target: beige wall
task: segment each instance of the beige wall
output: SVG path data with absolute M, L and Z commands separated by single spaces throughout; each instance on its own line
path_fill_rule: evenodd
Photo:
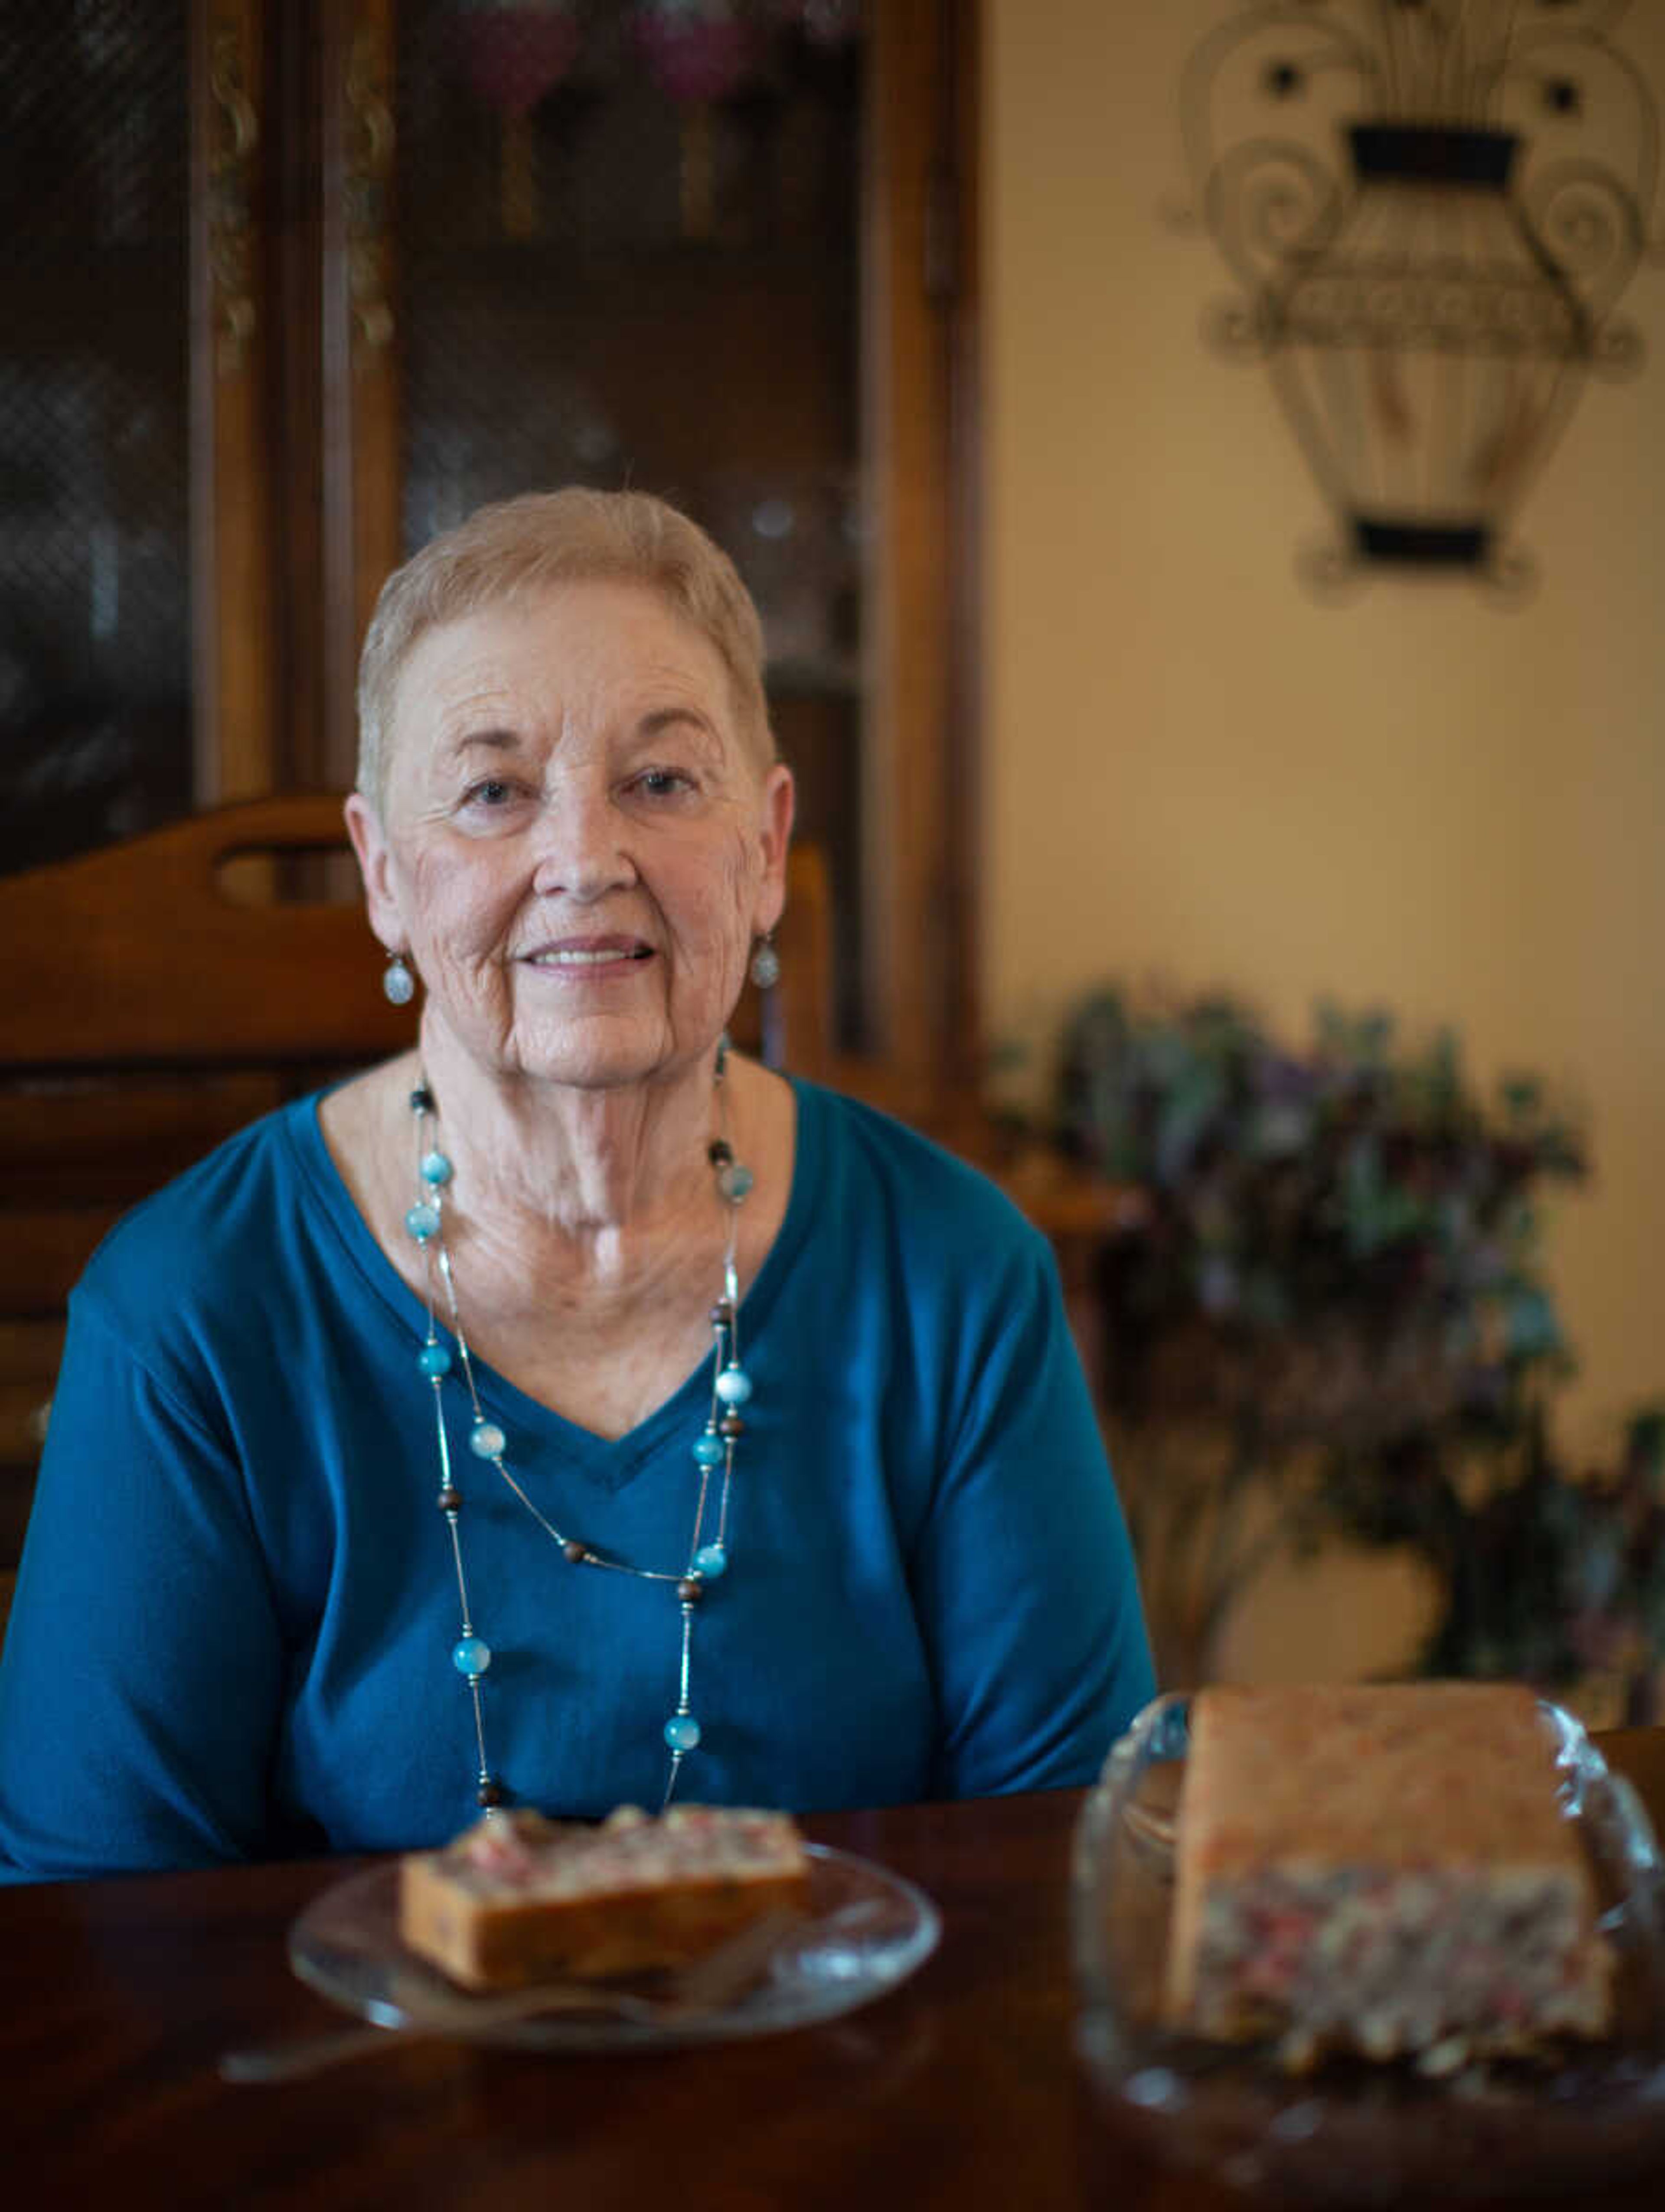
M 1345 607 L 1317 605 L 1294 574 L 1296 550 L 1325 536 L 1327 518 L 1259 368 L 1227 363 L 1203 344 L 1198 319 L 1233 286 L 1205 233 L 1177 234 L 1162 209 L 1185 194 L 1175 105 L 1179 66 L 1226 0 L 985 0 L 987 526 L 984 999 L 991 1036 L 1045 1036 L 1073 995 L 1100 977 L 1233 988 L 1299 1036 L 1319 995 L 1392 1006 L 1412 1025 L 1455 1024 L 1477 1074 L 1526 1066 L 1567 1085 L 1586 1105 L 1597 1171 L 1589 1192 L 1558 1201 L 1551 1247 L 1554 1276 L 1583 1374 L 1564 1405 L 1564 1431 L 1578 1450 L 1601 1450 L 1638 1401 L 1665 1395 L 1665 1178 L 1655 1147 L 1665 1108 L 1665 266 L 1642 270 L 1624 301 L 1650 352 L 1642 376 L 1627 385 L 1592 384 L 1522 514 L 1519 537 L 1540 562 L 1540 590 L 1522 611 L 1501 611 L 1470 585 L 1375 580 Z M 1645 8 L 1625 37 L 1665 93 L 1665 8 Z

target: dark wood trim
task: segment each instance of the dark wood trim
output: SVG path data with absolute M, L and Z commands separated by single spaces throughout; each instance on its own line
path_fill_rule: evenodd
M 974 507 L 966 499 L 975 456 L 975 334 L 974 215 L 969 208 L 975 99 L 972 8 L 958 0 L 900 0 L 871 15 L 865 196 L 866 471 L 875 500 L 868 665 L 869 723 L 863 840 L 868 896 L 866 997 L 876 1051 L 903 1091 L 929 1102 L 959 1086 L 977 1048 L 971 884 L 976 758 L 967 606 L 975 599 Z
M 954 1095 L 973 1101 L 982 1092 L 982 1049 L 978 890 L 982 836 L 983 413 L 981 314 L 981 15 L 975 0 L 942 0 L 946 23 L 953 203 L 956 210 L 955 283 L 950 308 L 948 435 L 948 544 L 951 565 L 947 670 L 950 780 L 943 795 L 946 830 L 943 890 L 949 970 L 945 981 L 943 1060 Z
M 263 223 L 272 130 L 259 0 L 192 0 L 191 357 L 195 790 L 201 805 L 270 789 L 278 766 L 272 629 L 273 584 L 265 406 L 271 316 Z
M 351 6 L 328 9 L 320 45 L 323 113 L 322 492 L 324 521 L 321 744 L 317 780 L 346 788 L 355 779 L 357 751 L 356 675 L 359 647 L 381 582 L 402 556 L 401 501 L 402 463 L 395 254 L 397 178 L 394 0 L 354 0 Z
M 322 368 L 318 337 L 322 290 L 320 242 L 325 208 L 320 173 L 322 136 L 320 44 L 333 11 L 321 0 L 284 0 L 268 8 L 268 68 L 273 88 L 274 172 L 268 198 L 276 324 L 270 409 L 271 440 L 265 459 L 275 540 L 278 693 L 281 717 L 276 789 L 327 784 L 321 742 L 326 696 L 320 580 L 324 576 L 322 475 L 320 464 Z
M 356 477 L 355 426 L 352 390 L 351 312 L 347 260 L 345 77 L 358 10 L 357 5 L 328 9 L 317 48 L 318 93 L 322 119 L 321 144 L 320 356 L 321 368 L 320 471 L 320 657 L 322 692 L 318 742 L 318 779 L 326 786 L 351 783 L 351 770 L 341 764 L 350 740 L 343 721 L 351 698 L 351 644 L 346 634 L 351 603 Z

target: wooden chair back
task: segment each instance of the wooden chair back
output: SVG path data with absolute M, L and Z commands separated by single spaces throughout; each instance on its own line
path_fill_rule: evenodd
M 83 856 L 0 879 L 0 934 L 8 977 L 0 1032 L 0 1623 L 15 1569 L 63 1339 L 64 1302 L 97 1242 L 125 1208 L 282 1099 L 401 1049 L 416 1036 L 417 1009 L 390 1006 L 378 986 L 385 957 L 363 915 L 338 797 L 305 793 L 231 805 Z M 781 980 L 763 1002 L 748 988 L 735 1022 L 736 1043 L 810 1077 L 829 1068 L 831 931 L 824 856 L 805 846 L 790 855 L 788 918 L 778 935 Z

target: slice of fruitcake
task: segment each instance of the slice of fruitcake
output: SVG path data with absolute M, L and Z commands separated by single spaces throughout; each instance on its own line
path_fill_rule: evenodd
M 656 1820 L 635 1808 L 622 1808 L 600 1826 L 551 1822 L 533 1811 L 491 1814 L 442 1850 L 411 1854 L 400 1863 L 399 1929 L 405 1945 L 469 1988 L 508 1988 L 547 1979 L 599 1977 L 686 1965 L 767 1914 L 807 1910 L 809 1864 L 796 1824 L 784 1812 L 692 1806 L 674 1807 Z
M 1206 1689 L 1194 1696 L 1176 1839 L 1176 1887 L 1163 2009 L 1169 2024 L 1215 2041 L 1274 2041 L 1284 2063 L 1298 2069 L 1337 2049 L 1381 2059 L 1411 2055 L 1436 2072 L 1483 2054 L 1535 2051 L 1561 2036 L 1600 2037 L 1610 2025 L 1613 1957 L 1598 1928 L 1594 1876 L 1577 1832 L 1559 1808 L 1554 1748 L 1531 1691 L 1507 1684 L 1421 1683 L 1406 1685 Z

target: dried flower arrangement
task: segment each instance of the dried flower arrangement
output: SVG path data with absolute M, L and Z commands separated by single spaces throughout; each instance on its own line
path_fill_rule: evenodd
M 1142 1197 L 1101 1252 L 1104 1405 L 1166 1680 L 1206 1680 L 1229 1611 L 1272 1555 L 1333 1537 L 1410 1547 L 1436 1577 L 1439 1613 L 1419 1658 L 1430 1672 L 1521 1675 L 1562 1693 L 1594 1674 L 1617 1679 L 1625 1717 L 1650 1716 L 1665 1643 L 1665 1414 L 1639 1415 L 1613 1468 L 1570 1471 L 1555 1457 L 1546 1409 L 1572 1363 L 1537 1250 L 1541 1194 L 1585 1174 L 1581 1136 L 1535 1079 L 1512 1079 L 1485 1100 L 1468 1086 L 1451 1036 L 1404 1047 L 1389 1017 L 1321 1009 L 1311 1048 L 1290 1051 L 1230 998 L 1138 1010 L 1107 988 L 1076 1007 L 1062 1039 L 1050 1141 Z

